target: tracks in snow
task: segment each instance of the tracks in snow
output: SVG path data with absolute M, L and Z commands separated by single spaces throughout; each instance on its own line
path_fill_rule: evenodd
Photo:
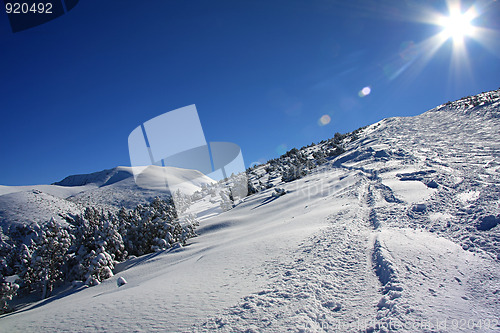
M 356 177 L 357 181 L 328 198 L 332 203 L 332 214 L 328 217 L 329 225 L 300 245 L 298 249 L 286 257 L 277 258 L 274 262 L 268 262 L 263 269 L 270 278 L 269 284 L 264 288 L 244 297 L 235 305 L 222 311 L 192 329 L 196 332 L 210 331 L 227 332 L 386 332 L 388 327 L 404 327 L 399 332 L 410 332 L 405 325 L 426 322 L 434 315 L 438 318 L 452 318 L 455 313 L 465 318 L 477 312 L 487 314 L 490 305 L 476 308 L 467 298 L 467 288 L 475 282 L 464 281 L 463 268 L 453 266 L 456 259 L 462 265 L 466 265 L 470 256 L 452 243 L 436 237 L 430 233 L 394 228 L 398 224 L 406 225 L 412 217 L 407 214 L 409 206 L 395 197 L 391 189 L 383 184 L 377 176 L 350 170 L 351 176 Z M 453 299 L 454 305 L 447 305 L 448 299 Z M 494 295 L 490 295 L 489 302 L 493 302 Z
M 377 328 L 372 321 L 384 319 L 381 310 L 386 312 L 391 303 L 386 298 L 396 299 L 394 271 L 390 271 L 390 266 L 381 247 L 375 252 L 373 233 L 380 225 L 376 215 L 376 201 L 391 196 L 379 181 L 367 179 L 364 174 L 357 174 L 358 181 L 343 191 L 328 199 L 334 202 L 344 202 L 336 206 L 336 211 L 328 217 L 329 226 L 302 244 L 286 261 L 270 263 L 266 269 L 267 273 L 271 280 L 267 287 L 243 298 L 239 303 L 210 318 L 201 325 L 193 327 L 193 331 L 246 332 L 258 331 L 275 332 L 289 331 L 304 332 L 374 332 Z M 383 274 L 387 274 L 387 279 L 381 278 Z

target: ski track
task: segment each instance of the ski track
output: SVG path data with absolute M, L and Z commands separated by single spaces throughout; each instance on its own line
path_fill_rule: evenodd
M 358 191 L 363 180 L 360 176 L 358 183 L 328 200 L 347 200 L 344 209 L 328 217 L 329 226 L 300 245 L 291 255 L 288 263 L 273 263 L 270 267 L 272 281 L 267 288 L 245 297 L 236 305 L 209 319 L 199 326 L 194 326 L 193 331 L 249 332 L 258 332 L 263 330 L 271 332 L 294 331 L 300 332 L 319 331 L 327 331 L 340 328 L 344 331 L 356 331 L 368 319 L 375 318 L 377 309 L 373 306 L 379 301 L 380 283 L 372 271 L 371 252 L 371 233 L 367 217 L 368 210 L 364 207 L 365 193 Z
M 403 201 L 397 199 L 389 187 L 383 185 L 379 177 L 360 171 L 358 182 L 328 200 L 349 199 L 342 210 L 328 217 L 329 227 L 318 233 L 302 244 L 287 263 L 273 263 L 266 270 L 272 279 L 268 287 L 245 297 L 236 305 L 206 320 L 203 324 L 193 326 L 192 332 L 216 331 L 221 332 L 280 332 L 284 331 L 305 332 L 386 332 L 390 331 L 411 332 L 445 332 L 456 327 L 459 332 L 462 321 L 472 322 L 470 331 L 497 331 L 499 326 L 488 329 L 477 326 L 479 321 L 498 322 L 498 317 L 492 309 L 500 310 L 500 304 L 497 294 L 500 287 L 500 265 L 485 254 L 481 255 L 465 251 L 454 243 L 426 231 L 403 228 L 388 228 L 381 225 L 401 223 L 400 214 L 408 209 Z M 410 222 L 410 218 L 406 213 L 405 219 Z

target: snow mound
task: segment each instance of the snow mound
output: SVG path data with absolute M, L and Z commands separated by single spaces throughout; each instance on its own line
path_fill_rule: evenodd
M 164 191 L 169 187 L 175 188 L 175 190 L 179 189 L 186 194 L 191 194 L 198 190 L 200 190 L 202 186 L 215 183 L 215 181 L 197 170 L 177 168 L 175 167 L 161 167 L 152 165 L 141 171 L 141 173 L 137 176 L 136 183 L 142 188 Z M 132 170 L 132 167 L 127 169 Z
M 126 278 L 121 277 L 120 276 L 117 280 L 117 286 L 120 287 L 128 283 L 127 282 L 125 279 Z

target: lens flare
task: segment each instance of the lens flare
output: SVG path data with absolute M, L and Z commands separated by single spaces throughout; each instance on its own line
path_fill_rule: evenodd
M 414 41 L 406 41 L 400 44 L 400 50 L 399 54 L 401 59 L 406 62 L 411 61 L 413 61 L 414 58 L 418 56 L 418 51 Z
M 265 160 L 261 158 L 262 159 L 257 160 L 259 161 L 255 161 L 251 163 L 250 163 L 249 167 L 251 168 L 264 164 L 266 161 Z
M 371 92 L 371 88 L 368 86 L 365 87 L 358 92 L 359 97 L 364 97 L 370 94 Z
M 321 116 L 319 120 L 318 121 L 318 125 L 320 126 L 324 126 L 330 123 L 331 122 L 331 118 L 330 116 L 325 114 L 326 115 Z

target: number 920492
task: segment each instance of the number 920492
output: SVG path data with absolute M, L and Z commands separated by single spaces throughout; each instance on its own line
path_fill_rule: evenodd
M 52 10 L 53 6 L 51 2 L 41 3 L 43 2 L 37 3 L 24 3 L 14 2 L 12 3 L 6 3 L 5 5 L 6 13 L 9 14 L 53 14 Z

